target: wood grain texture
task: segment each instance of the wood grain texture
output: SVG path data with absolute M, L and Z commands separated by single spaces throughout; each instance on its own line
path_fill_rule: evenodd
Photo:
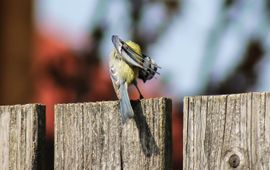
M 18 169 L 22 170 L 39 169 L 43 169 L 43 158 L 44 154 L 43 150 L 45 135 L 45 106 L 37 104 L 27 104 L 25 105 L 0 106 L 0 169 Z
M 214 96 L 205 96 L 185 97 L 184 102 L 184 169 L 206 169 L 210 170 L 241 169 L 245 170 L 248 169 L 270 169 L 270 93 L 245 93 L 241 94 L 226 95 Z
M 120 120 L 119 105 L 118 101 L 112 101 L 89 103 L 65 104 L 59 104 L 55 106 L 55 169 L 126 169 L 130 170 L 135 169 L 170 169 L 172 161 L 171 156 L 172 141 L 171 136 L 171 113 L 172 111 L 171 100 L 166 98 L 157 98 L 131 102 L 135 113 L 134 118 L 129 120 L 123 125 Z

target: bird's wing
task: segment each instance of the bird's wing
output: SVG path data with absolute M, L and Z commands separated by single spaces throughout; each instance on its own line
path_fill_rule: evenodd
M 120 80 L 119 76 L 115 67 L 116 66 L 112 64 L 111 63 L 109 67 L 110 71 L 109 69 L 111 79 L 113 84 L 113 86 L 115 90 L 117 96 L 120 100 L 121 97 L 119 93 L 120 83 L 121 80 Z
M 144 83 L 145 81 L 146 83 L 146 81 L 151 79 L 156 75 L 154 74 L 159 74 L 159 72 L 157 72 L 157 68 L 158 69 L 154 64 L 155 64 L 155 61 L 151 58 L 147 56 L 144 55 L 145 62 L 144 63 L 144 67 L 147 68 L 152 68 L 150 69 L 146 69 L 148 70 L 141 69 L 139 70 L 139 74 L 138 78 L 142 79 Z
M 124 42 L 121 43 L 123 43 L 121 51 L 121 55 L 124 60 L 128 63 L 134 66 L 136 66 L 146 71 L 148 71 L 148 70 L 152 72 L 158 73 L 157 70 L 153 69 L 153 67 L 157 68 L 161 68 L 155 63 L 151 61 L 153 60 L 145 60 L 145 56 L 137 53 L 130 47 Z
M 145 60 L 145 56 L 137 53 L 129 46 L 122 40 L 116 35 L 113 35 L 112 37 L 112 41 L 116 50 L 120 55 L 124 61 L 128 63 L 130 65 L 138 67 L 141 69 L 146 71 L 149 70 L 156 73 L 157 71 L 153 69 L 153 67 L 160 68 L 156 63 L 153 63 L 149 60 Z M 150 67 L 151 65 L 152 67 Z
M 127 45 L 126 43 L 122 42 L 123 44 L 121 50 L 121 55 L 124 60 L 129 64 L 133 66 L 140 67 L 138 68 L 144 69 L 142 60 L 143 60 L 142 56 L 141 56 L 138 54 Z

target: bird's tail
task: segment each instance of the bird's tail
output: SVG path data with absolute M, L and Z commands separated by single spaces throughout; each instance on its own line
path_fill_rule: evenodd
M 124 83 L 121 83 L 120 86 L 120 97 L 121 95 L 120 104 L 120 111 L 122 119 L 122 122 L 125 123 L 129 117 L 130 118 L 133 117 L 134 113 L 130 102 L 127 90 L 127 88 Z

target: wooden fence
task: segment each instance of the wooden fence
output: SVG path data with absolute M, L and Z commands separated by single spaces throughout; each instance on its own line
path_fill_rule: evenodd
M 43 163 L 44 149 L 43 151 L 45 132 L 45 108 L 43 105 L 35 104 L 28 104 L 26 105 L 0 106 L 0 170 L 15 169 L 21 170 L 36 169 L 44 169 L 41 167 L 44 167 Z
M 54 165 L 55 169 L 156 169 L 171 169 L 172 161 L 171 116 L 172 108 L 170 99 L 164 98 L 157 98 L 132 102 L 136 116 L 125 124 L 121 124 L 118 110 L 120 103 L 112 101 L 89 103 L 65 104 L 59 104 L 55 106 L 55 158 Z M 229 95 L 185 97 L 184 102 L 184 169 L 205 169 L 209 170 L 242 169 L 270 169 L 270 93 L 245 93 Z M 29 105 L 0 106 L 0 169 L 44 169 L 43 162 L 44 158 L 45 112 L 45 106 L 38 104 L 27 104 Z
M 172 107 L 171 100 L 166 98 L 156 98 L 132 102 L 135 114 L 134 119 L 129 120 L 125 125 L 121 124 L 118 110 L 119 106 L 118 102 L 111 101 L 105 102 L 66 104 L 59 104 L 55 106 L 55 157 L 54 165 L 55 169 L 149 169 L 171 169 L 172 161 L 171 154 L 172 150 L 171 123 L 171 117 Z M 45 158 L 43 149 L 45 132 L 45 106 L 34 104 L 27 104 L 29 105 L 0 106 L 0 169 L 44 169 L 43 162 Z
M 238 169 L 263 170 L 270 170 L 270 93 L 245 93 L 243 94 L 212 96 L 207 96 L 185 97 L 184 102 L 184 169 L 199 170 L 203 169 L 212 170 Z

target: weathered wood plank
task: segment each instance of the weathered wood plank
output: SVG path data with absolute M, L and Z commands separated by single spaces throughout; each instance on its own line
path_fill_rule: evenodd
M 44 154 L 43 150 L 45 135 L 45 106 L 37 104 L 28 104 L 24 105 L 0 106 L 0 169 L 43 169 L 43 158 Z
M 172 161 L 171 158 L 171 111 L 171 100 L 166 98 L 156 98 L 132 102 L 133 108 L 135 112 L 135 117 L 123 125 L 120 120 L 119 113 L 119 103 L 115 101 L 89 103 L 67 104 L 59 104 L 55 106 L 55 169 L 152 169 L 170 169 Z
M 270 169 L 270 93 L 244 93 L 242 94 L 211 96 L 205 96 L 185 97 L 184 102 L 184 169 L 234 169 Z

